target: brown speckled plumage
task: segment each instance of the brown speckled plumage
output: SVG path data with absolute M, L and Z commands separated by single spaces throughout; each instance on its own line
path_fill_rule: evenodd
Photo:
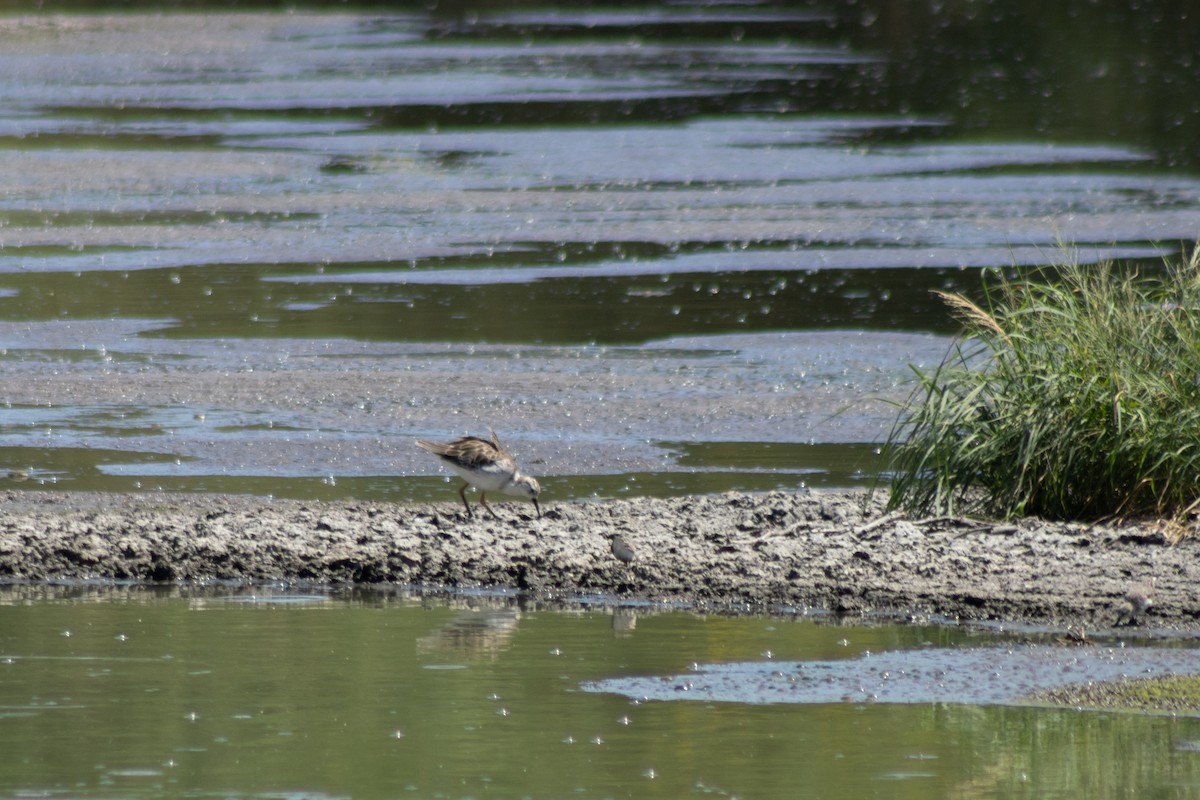
M 459 492 L 469 516 L 474 516 L 464 493 L 469 485 L 481 489 L 480 504 L 494 517 L 499 518 L 486 502 L 486 491 L 500 491 L 507 494 L 531 499 L 540 518 L 540 508 L 538 501 L 540 486 L 534 478 L 521 473 L 515 461 L 503 448 L 494 430 L 489 427 L 490 439 L 467 435 L 447 443 L 438 443 L 418 438 L 416 445 L 435 455 L 465 481 Z

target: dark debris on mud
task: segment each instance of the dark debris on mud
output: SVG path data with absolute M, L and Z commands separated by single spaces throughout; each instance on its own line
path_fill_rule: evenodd
M 1172 546 L 1154 526 L 1096 526 L 1028 520 L 994 522 L 952 517 L 912 520 L 857 492 L 808 491 L 554 503 L 538 519 L 526 503 L 496 503 L 499 519 L 479 515 L 469 520 L 460 506 L 450 504 L 403 506 L 376 503 L 288 501 L 213 495 L 95 495 L 9 492 L 0 531 L 0 580 L 108 579 L 152 582 L 277 581 L 516 589 L 554 600 L 596 595 L 698 606 L 817 610 L 856 615 L 874 613 L 1078 625 L 1093 629 L 1124 625 L 1180 629 L 1200 628 L 1200 542 L 1192 538 Z M 614 558 L 609 539 L 618 532 L 637 550 L 637 559 L 628 565 Z

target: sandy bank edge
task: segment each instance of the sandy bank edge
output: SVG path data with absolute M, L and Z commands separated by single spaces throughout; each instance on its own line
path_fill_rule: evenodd
M 7 492 L 0 530 L 0 580 L 93 579 L 199 583 L 210 580 L 384 583 L 462 588 L 511 587 L 561 599 L 595 594 L 714 607 L 804 608 L 854 614 L 880 612 L 1084 626 L 1091 630 L 1129 623 L 1129 591 L 1150 594 L 1153 604 L 1134 621 L 1141 627 L 1200 631 L 1200 539 L 1171 546 L 1154 526 L 1087 526 L 1029 519 L 1008 523 L 951 518 L 913 520 L 885 512 L 878 500 L 868 505 L 862 492 L 813 491 L 551 503 L 540 520 L 527 503 L 496 503 L 501 520 L 480 516 L 468 521 L 459 506 L 274 500 L 222 495 L 113 495 Z M 638 553 L 628 566 L 612 556 L 608 536 L 620 531 Z

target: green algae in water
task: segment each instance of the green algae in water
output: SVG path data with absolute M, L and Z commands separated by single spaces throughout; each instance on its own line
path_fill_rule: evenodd
M 1119 709 L 1191 715 L 1200 715 L 1200 675 L 1170 675 L 1159 677 L 1080 683 L 1034 693 L 1028 698 L 1033 701 L 1056 705 L 1094 709 Z

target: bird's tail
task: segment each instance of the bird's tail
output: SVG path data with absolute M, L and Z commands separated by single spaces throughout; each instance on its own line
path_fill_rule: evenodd
M 417 439 L 416 444 L 417 446 L 426 451 L 436 455 L 442 456 L 447 454 L 447 447 L 446 445 L 422 439 Z

